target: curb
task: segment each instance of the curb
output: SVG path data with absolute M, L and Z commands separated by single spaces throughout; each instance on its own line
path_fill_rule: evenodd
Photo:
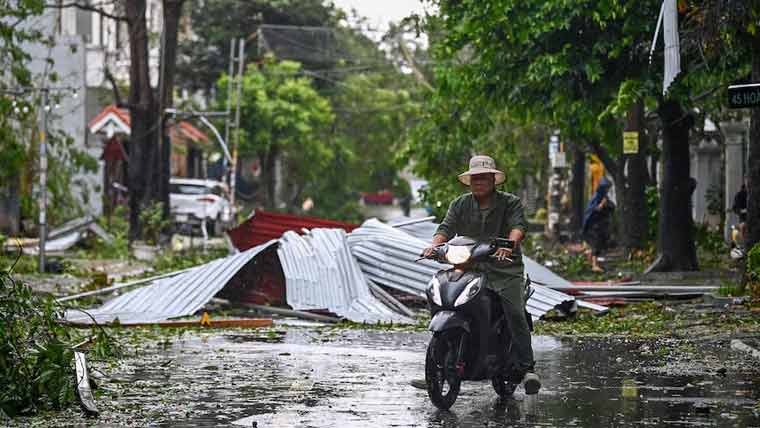
M 760 360 L 760 350 L 754 348 L 737 339 L 732 339 L 730 343 L 731 349 L 748 353 L 753 357 Z

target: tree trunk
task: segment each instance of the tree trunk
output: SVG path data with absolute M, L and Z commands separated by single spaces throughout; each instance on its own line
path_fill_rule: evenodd
M 748 251 L 755 245 L 760 243 L 760 108 L 754 108 L 751 113 L 749 151 L 748 149 L 748 186 L 747 240 L 746 247 Z M 760 33 L 755 36 L 752 51 L 752 82 L 760 82 Z
M 668 99 L 660 104 L 658 112 L 663 124 L 663 143 L 661 159 L 663 163 L 658 238 L 658 249 L 659 255 L 655 262 L 646 271 L 691 271 L 699 269 L 693 235 L 693 225 L 691 209 L 691 196 L 693 189 L 693 181 L 690 176 L 689 134 L 694 118 L 683 111 L 679 103 Z
M 161 67 L 160 86 L 161 90 L 158 114 L 163 116 L 165 109 L 173 106 L 173 92 L 176 69 L 178 34 L 179 21 L 181 16 L 182 6 L 185 0 L 163 0 L 163 44 L 161 56 Z M 158 168 L 158 183 L 156 187 L 157 193 L 154 198 L 163 203 L 163 213 L 164 219 L 168 219 L 170 215 L 169 183 L 171 174 L 171 142 L 165 130 L 166 126 L 162 120 L 162 129 L 159 146 L 160 154 Z
M 642 248 L 647 234 L 647 216 L 645 190 L 647 181 L 646 146 L 647 139 L 644 133 L 643 123 L 644 111 L 643 102 L 639 101 L 631 107 L 627 115 L 626 131 L 635 131 L 639 133 L 639 151 L 635 154 L 623 154 L 621 160 L 616 180 L 618 194 L 621 195 L 619 207 L 622 244 L 628 251 Z
M 571 235 L 575 237 L 579 236 L 582 225 L 583 214 L 585 209 L 585 176 L 586 164 L 585 153 L 579 145 L 575 144 L 573 150 L 572 180 L 570 185 L 571 189 Z
M 131 0 L 123 2 L 128 21 L 130 52 L 130 84 L 128 101 L 130 113 L 131 130 L 128 174 L 130 215 L 129 220 L 129 241 L 141 239 L 142 231 L 139 216 L 142 209 L 150 202 L 151 193 L 148 188 L 152 183 L 155 158 L 156 107 L 150 82 L 148 58 L 148 35 L 145 14 L 147 0 Z

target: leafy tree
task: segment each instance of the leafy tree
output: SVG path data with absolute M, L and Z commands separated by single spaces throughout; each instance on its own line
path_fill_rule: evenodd
M 342 16 L 340 12 L 318 0 L 210 0 L 202 2 L 192 2 L 189 14 L 196 37 L 184 40 L 179 44 L 180 62 L 178 69 L 178 82 L 185 88 L 206 90 L 212 87 L 220 75 L 228 71 L 230 40 L 243 37 L 247 39 L 246 57 L 250 59 L 256 58 L 259 54 L 255 36 L 260 24 L 270 24 L 300 26 L 320 26 L 335 27 Z
M 436 93 L 432 98 L 430 115 L 420 128 L 422 137 L 443 149 L 434 154 L 422 154 L 419 170 L 450 169 L 450 161 L 461 164 L 473 148 L 472 142 L 490 131 L 492 113 L 502 110 L 519 123 L 544 123 L 560 128 L 563 140 L 590 146 L 616 178 L 618 194 L 622 196 L 623 229 L 627 246 L 638 247 L 646 233 L 644 186 L 647 180 L 644 159 L 648 138 L 640 139 L 640 155 L 622 155 L 622 129 L 632 126 L 644 132 L 645 109 L 656 113 L 663 131 L 664 178 L 659 231 L 660 269 L 693 269 L 697 267 L 691 222 L 684 222 L 682 218 L 689 218 L 689 198 L 688 140 L 694 123 L 692 107 L 698 104 L 709 105 L 709 84 L 721 81 L 726 74 L 707 68 L 701 59 L 701 41 L 685 26 L 682 32 L 683 71 L 665 97 L 661 95 L 660 67 L 649 66 L 649 48 L 661 1 L 627 2 L 598 1 L 556 2 L 527 1 L 459 2 L 435 1 L 439 12 L 425 23 L 437 34 L 444 34 L 432 48 L 439 64 L 436 69 Z M 735 63 L 735 55 L 728 53 L 723 64 Z M 708 97 L 693 96 L 707 90 Z M 692 17 L 685 15 L 680 18 L 687 21 Z
M 719 71 L 717 82 L 719 88 L 725 88 L 727 83 L 760 83 L 760 1 L 756 0 L 745 1 L 733 0 L 704 0 L 695 2 L 690 6 L 690 12 L 692 28 L 696 28 L 703 40 L 706 62 Z M 750 115 L 750 132 L 748 160 L 749 169 L 748 174 L 748 211 L 747 222 L 748 230 L 747 249 L 751 248 L 760 242 L 760 108 L 752 108 Z
M 398 87 L 394 89 L 388 80 L 409 78 L 393 72 L 389 74 L 369 73 L 356 74 L 347 77 L 337 89 L 336 95 L 332 98 L 336 117 L 334 134 L 345 140 L 355 155 L 354 162 L 349 168 L 356 179 L 351 180 L 356 189 L 370 192 L 393 188 L 396 177 L 397 166 L 394 157 L 387 155 L 400 149 L 406 132 L 417 115 L 420 107 L 414 93 L 406 88 L 414 89 L 414 82 L 396 82 Z
M 20 122 L 34 121 L 30 113 L 33 109 L 25 98 L 17 98 L 11 93 L 17 88 L 31 85 L 31 75 L 26 66 L 29 56 L 22 47 L 23 43 L 39 40 L 41 36 L 40 31 L 20 25 L 29 18 L 41 14 L 44 9 L 44 0 L 0 2 L 0 68 L 4 69 L 0 84 L 0 166 L 0 199 L 8 199 L 13 206 L 18 199 L 18 179 L 26 161 L 24 139 L 20 132 Z
M 621 157 L 623 121 L 616 114 L 600 118 L 627 75 L 638 77 L 645 69 L 646 52 L 642 47 L 642 35 L 653 29 L 654 23 L 649 13 L 656 15 L 659 5 L 652 2 L 622 5 L 611 2 L 512 2 L 464 3 L 439 1 L 439 14 L 426 22 L 434 33 L 443 35 L 433 47 L 439 65 L 436 71 L 437 94 L 431 106 L 440 110 L 442 102 L 457 104 L 453 111 L 439 115 L 437 122 L 442 134 L 450 134 L 449 127 L 461 128 L 463 120 L 474 121 L 459 138 L 476 139 L 492 127 L 489 117 L 494 113 L 503 110 L 519 124 L 543 123 L 560 128 L 563 141 L 591 147 L 604 160 L 607 167 L 621 182 L 626 177 L 618 173 L 627 159 Z M 643 184 L 636 183 L 642 190 L 638 198 L 643 200 Z M 628 232 L 637 228 L 623 228 Z
M 266 58 L 261 65 L 253 64 L 249 65 L 243 78 L 241 105 L 241 155 L 255 155 L 261 160 L 266 190 L 266 207 L 279 208 L 280 202 L 291 209 L 300 200 L 304 187 L 327 172 L 336 153 L 327 138 L 328 126 L 332 124 L 334 117 L 329 101 L 320 95 L 312 86 L 311 79 L 300 74 L 301 64 L 289 61 L 278 62 L 271 58 Z M 278 159 L 282 161 L 286 172 L 286 195 L 276 195 L 276 172 L 275 165 Z M 220 103 L 224 106 L 228 76 L 224 75 L 217 81 L 222 96 Z

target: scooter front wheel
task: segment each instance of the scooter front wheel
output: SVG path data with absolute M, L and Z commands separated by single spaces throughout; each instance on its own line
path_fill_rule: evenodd
M 492 385 L 495 391 L 500 397 L 505 398 L 511 397 L 514 393 L 518 385 L 514 383 L 507 381 L 500 377 L 493 377 L 492 380 Z
M 442 410 L 447 410 L 453 405 L 457 398 L 460 390 L 461 379 L 452 373 L 452 368 L 456 364 L 457 354 L 457 350 L 456 345 L 459 341 L 454 338 L 436 334 L 430 340 L 427 350 L 425 368 L 425 378 L 429 397 L 432 403 L 438 408 Z

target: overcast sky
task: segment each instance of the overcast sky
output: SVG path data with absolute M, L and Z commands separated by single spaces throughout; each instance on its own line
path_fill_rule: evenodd
M 350 13 L 350 9 L 356 9 L 357 12 L 368 19 L 371 26 L 385 32 L 388 28 L 388 22 L 397 22 L 413 13 L 417 13 L 422 14 L 424 10 L 422 2 L 418 0 L 332 0 L 336 6 Z

